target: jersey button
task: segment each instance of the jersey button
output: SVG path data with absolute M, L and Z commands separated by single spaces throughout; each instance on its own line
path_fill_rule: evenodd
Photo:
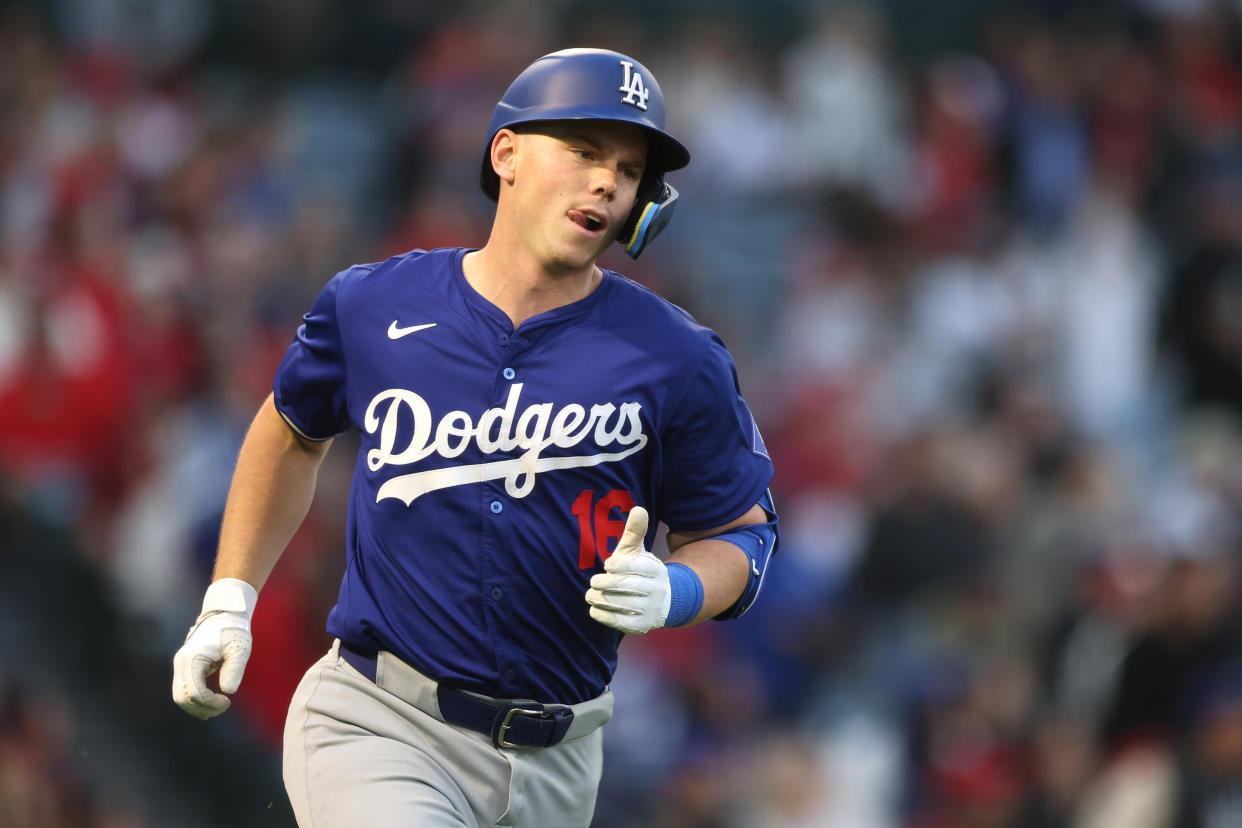
M 515 670 L 511 669 L 504 670 L 503 676 L 502 676 L 505 682 L 509 683 L 513 682 L 517 675 Z
M 515 371 L 510 367 L 504 369 L 503 374 L 504 378 L 508 380 L 514 379 L 515 375 Z
M 490 509 L 492 513 L 497 514 L 501 513 L 503 510 L 503 503 L 498 500 L 495 500 L 490 503 Z
M 508 335 L 502 334 L 498 337 L 499 344 L 503 346 L 507 345 L 509 341 Z
M 491 599 L 499 601 L 503 596 L 503 590 L 499 587 L 493 587 L 490 592 Z

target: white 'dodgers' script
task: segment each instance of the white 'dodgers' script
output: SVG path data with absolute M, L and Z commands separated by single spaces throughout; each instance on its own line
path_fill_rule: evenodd
M 371 400 L 363 423 L 367 434 L 378 434 L 378 447 L 367 450 L 366 459 L 370 471 L 377 471 L 387 465 L 409 465 L 434 454 L 450 460 L 459 456 L 474 442 L 482 453 L 523 451 L 517 458 L 428 470 L 392 477 L 380 486 L 376 500 L 397 499 L 408 505 L 421 495 L 443 488 L 503 479 L 507 494 L 519 499 L 532 492 L 538 474 L 549 471 L 592 466 L 623 459 L 641 450 L 649 442 L 640 418 L 641 404 L 637 402 L 595 404 L 589 410 L 574 402 L 554 412 L 552 403 L 531 404 L 518 412 L 522 383 L 512 384 L 504 407 L 486 409 L 476 423 L 466 411 L 450 411 L 434 423 L 427 401 L 413 391 L 397 388 L 381 391 Z M 563 457 L 540 457 L 541 453 L 550 446 L 568 449 L 579 445 L 590 436 L 597 448 L 623 447 L 618 451 Z M 407 444 L 398 450 L 398 421 L 404 409 L 413 420 L 413 431 Z

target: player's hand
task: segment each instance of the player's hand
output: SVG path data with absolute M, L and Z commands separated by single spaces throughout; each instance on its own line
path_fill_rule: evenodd
M 623 534 L 614 552 L 604 564 L 605 572 L 594 575 L 585 596 L 591 617 L 599 622 L 628 634 L 640 634 L 664 626 L 670 610 L 671 592 L 666 565 L 643 545 L 648 526 L 648 514 L 644 508 L 635 505 L 629 513 Z
M 251 585 L 238 579 L 224 578 L 211 584 L 205 594 L 201 613 L 190 630 L 183 645 L 174 656 L 173 700 L 186 712 L 201 719 L 207 719 L 223 713 L 232 702 L 225 694 L 235 693 L 239 687 L 252 645 L 250 624 L 258 594 Z M 207 677 L 219 669 L 219 685 L 224 694 L 212 691 L 207 684 Z

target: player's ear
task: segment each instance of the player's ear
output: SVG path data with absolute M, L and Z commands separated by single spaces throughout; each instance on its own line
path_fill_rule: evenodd
M 518 135 L 508 128 L 502 128 L 497 133 L 492 142 L 490 149 L 490 160 L 494 171 L 503 183 L 513 184 L 515 176 L 515 156 L 517 151 Z

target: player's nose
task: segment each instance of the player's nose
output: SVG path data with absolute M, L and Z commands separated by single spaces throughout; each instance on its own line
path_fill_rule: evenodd
M 606 165 L 599 165 L 593 170 L 591 184 L 591 192 L 595 195 L 610 199 L 614 197 L 618 189 L 617 172 Z

